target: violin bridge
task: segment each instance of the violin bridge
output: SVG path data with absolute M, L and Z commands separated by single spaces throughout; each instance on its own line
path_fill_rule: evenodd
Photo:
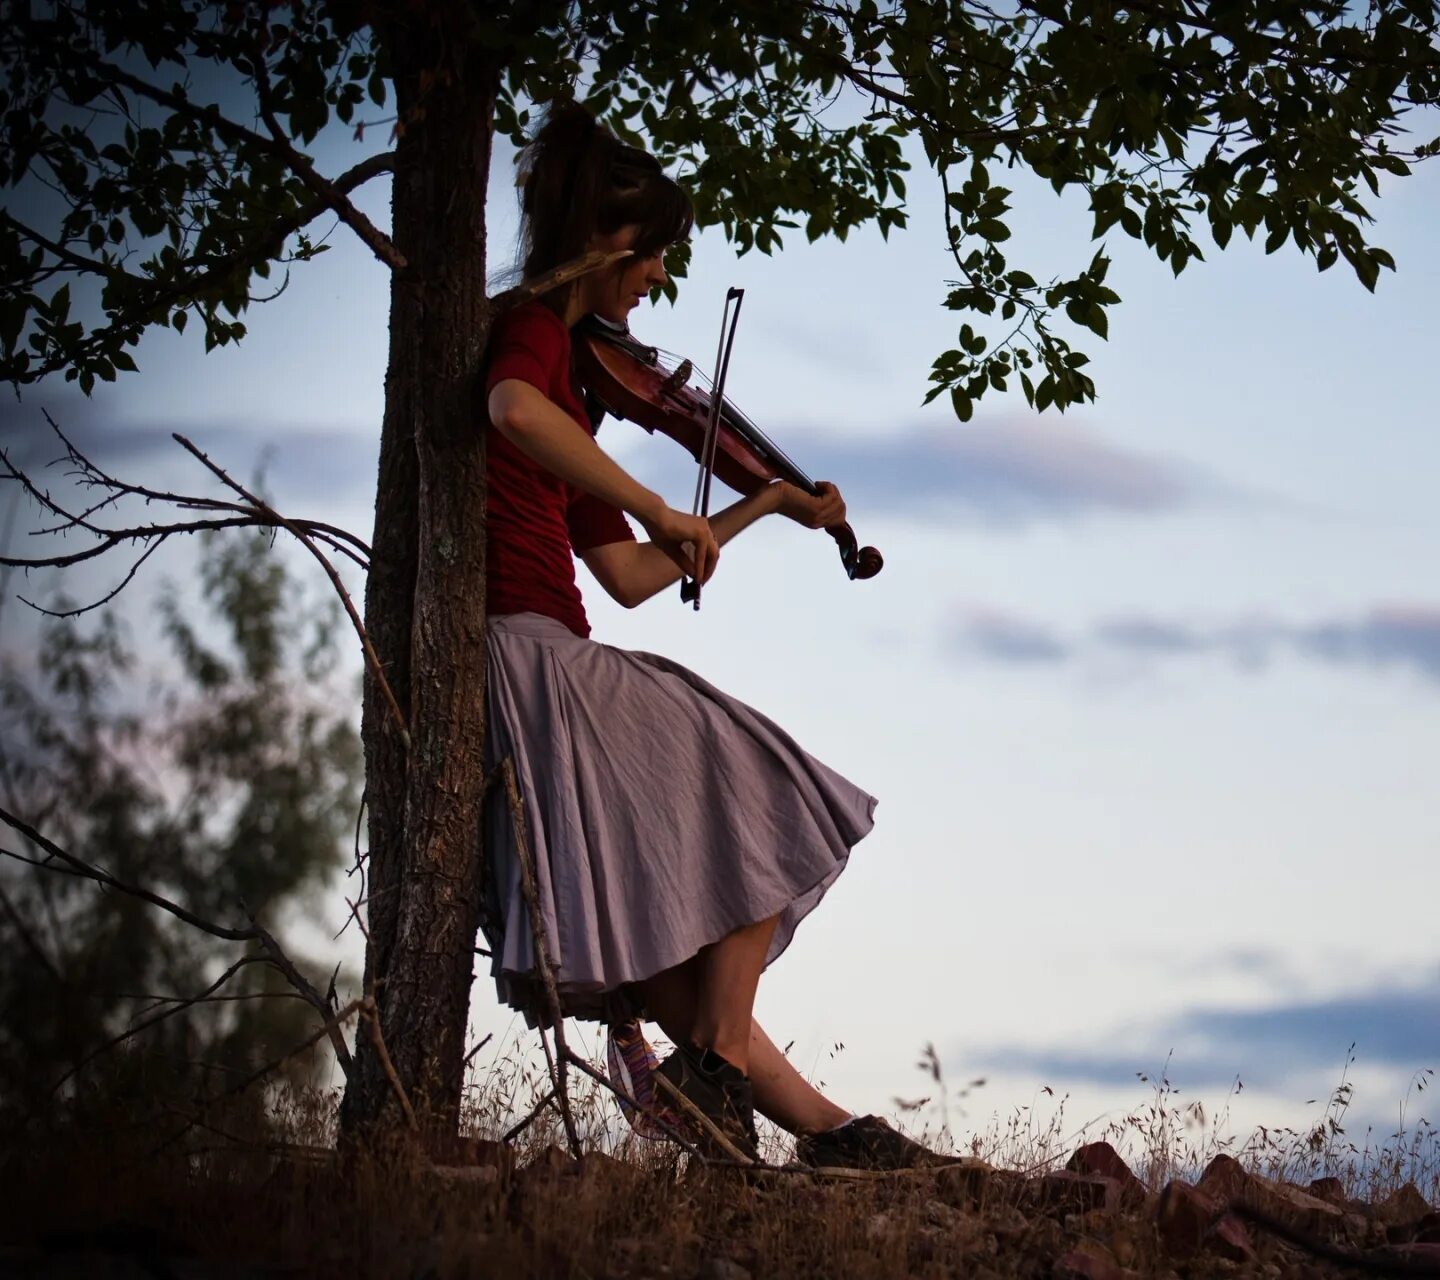
M 687 384 L 693 373 L 693 362 L 686 358 L 663 382 L 661 386 L 661 393 L 667 396 L 672 395 L 682 387 Z

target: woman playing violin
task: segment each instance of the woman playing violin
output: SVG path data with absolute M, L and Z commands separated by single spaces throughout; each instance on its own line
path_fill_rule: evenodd
M 831 484 L 812 495 L 785 481 L 772 482 L 707 519 L 674 509 L 625 471 L 599 446 L 571 365 L 571 327 L 588 314 L 619 325 L 665 279 L 664 251 L 692 229 L 691 201 L 647 153 L 621 144 L 576 103 L 556 106 L 522 155 L 522 270 L 531 279 L 590 250 L 629 250 L 631 256 L 508 311 L 494 324 L 487 370 L 489 694 L 489 753 L 512 758 L 523 794 L 545 926 L 565 1014 L 620 1024 L 642 1016 L 657 1022 L 676 1047 L 652 1075 L 656 1098 L 711 1151 L 755 1158 L 755 1110 L 797 1136 L 797 1158 L 810 1164 L 893 1168 L 938 1159 L 874 1117 L 855 1117 L 806 1082 L 752 1017 L 758 980 L 842 871 L 851 849 L 871 828 L 874 799 L 806 753 L 780 727 L 676 663 L 592 641 L 573 566 L 577 555 L 605 592 L 628 609 L 689 576 L 703 583 L 717 571 L 721 546 L 763 517 L 778 514 L 815 529 L 844 520 L 844 500 Z M 494 973 L 501 996 L 533 1021 L 545 1018 L 511 831 L 504 815 L 492 811 L 486 836 L 493 874 Z

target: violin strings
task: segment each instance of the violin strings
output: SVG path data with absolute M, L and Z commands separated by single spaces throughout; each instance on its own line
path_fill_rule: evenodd
M 734 428 L 753 445 L 770 455 L 773 460 L 783 463 L 812 490 L 816 488 L 815 484 L 802 469 L 742 411 L 732 398 L 726 398 L 725 403 L 728 413 L 722 414 L 722 420 Z M 684 357 L 660 347 L 652 347 L 658 357 L 672 369 L 684 361 Z M 713 380 L 701 369 L 693 368 L 692 381 L 699 383 L 705 392 L 713 392 Z

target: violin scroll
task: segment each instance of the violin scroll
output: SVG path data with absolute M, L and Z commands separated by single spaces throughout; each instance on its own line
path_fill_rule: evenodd
M 864 580 L 875 576 L 882 570 L 884 562 L 881 553 L 873 546 L 860 547 L 852 528 L 847 522 L 825 529 L 837 543 L 845 573 L 852 580 Z

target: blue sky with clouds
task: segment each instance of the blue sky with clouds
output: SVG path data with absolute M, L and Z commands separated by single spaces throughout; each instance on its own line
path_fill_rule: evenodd
M 1440 900 L 1440 604 L 1433 300 L 1440 291 L 1440 253 L 1432 235 L 1440 172 L 1388 183 L 1374 236 L 1399 262 L 1372 297 L 1350 276 L 1240 241 L 1176 279 L 1131 240 L 1113 240 L 1110 282 L 1122 296 L 1107 344 L 1085 334 L 1100 400 L 1065 415 L 1032 415 L 1018 397 L 985 402 L 969 425 L 922 401 L 930 360 L 954 341 L 937 189 L 919 170 L 910 185 L 911 230 L 736 259 L 717 232 L 702 234 L 680 304 L 635 314 L 638 334 L 705 362 L 727 285 L 748 289 L 729 385 L 734 398 L 808 470 L 843 487 L 858 534 L 885 552 L 886 572 L 868 584 L 843 582 L 829 541 L 771 521 L 730 546 L 698 617 L 667 597 L 629 614 L 586 592 L 598 638 L 667 653 L 767 711 L 813 751 L 880 797 L 877 830 L 762 986 L 759 1009 L 775 1035 L 852 1107 L 882 1110 L 917 1091 L 916 1050 L 933 1040 L 954 1080 L 986 1074 L 971 1119 L 1031 1102 L 1040 1083 L 1072 1092 L 1076 1115 L 1127 1109 L 1172 1049 L 1170 1076 L 1193 1094 L 1245 1079 L 1235 1123 L 1297 1124 L 1337 1081 L 1351 1040 L 1364 1113 L 1391 1117 L 1416 1070 L 1440 1065 L 1435 903 Z M 37 411 L 43 405 L 116 466 L 182 487 L 205 483 L 167 435 L 179 429 L 241 475 L 265 459 L 277 503 L 368 536 L 383 390 L 387 288 L 382 270 L 341 228 L 277 301 L 252 312 L 245 344 L 204 357 L 197 336 L 154 335 L 140 350 L 141 372 L 85 402 L 57 387 L 0 408 L 0 430 L 26 459 L 47 456 Z M 1084 202 L 1017 178 L 1011 260 L 1041 278 L 1090 258 Z M 683 503 L 693 481 L 678 450 L 613 422 L 600 435 L 621 461 Z M 500 250 L 515 226 L 509 156 L 495 163 L 491 242 Z M 478 984 L 476 1027 L 515 1033 Z M 0 645 L 23 647 L 24 621 L 6 608 Z M 361 202 L 382 223 L 388 194 L 376 185 Z M 335 170 L 355 159 L 337 139 L 321 156 Z M 184 576 L 180 549 L 154 572 Z

